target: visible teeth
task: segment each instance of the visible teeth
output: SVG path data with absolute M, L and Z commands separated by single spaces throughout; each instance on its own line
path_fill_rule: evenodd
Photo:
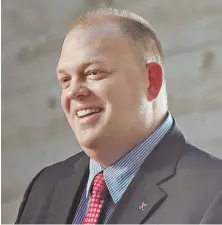
M 81 110 L 77 112 L 77 116 L 80 117 L 82 117 L 92 113 L 96 113 L 102 111 L 99 109 L 88 109 L 84 110 Z

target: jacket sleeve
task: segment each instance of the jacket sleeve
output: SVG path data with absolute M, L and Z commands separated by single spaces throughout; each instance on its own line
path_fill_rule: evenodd
M 222 189 L 219 193 L 219 194 L 216 195 L 211 203 L 208 208 L 200 222 L 202 224 L 222 224 Z
M 24 210 L 28 199 L 31 191 L 32 189 L 33 184 L 34 184 L 40 175 L 46 168 L 45 168 L 41 170 L 32 180 L 28 186 L 24 194 L 22 202 L 19 208 L 17 217 L 15 223 L 15 224 L 19 224 Z

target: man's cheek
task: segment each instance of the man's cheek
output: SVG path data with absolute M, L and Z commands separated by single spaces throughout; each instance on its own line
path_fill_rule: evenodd
M 106 99 L 117 99 L 115 98 L 119 97 L 122 92 L 122 87 L 120 82 L 114 80 L 109 83 L 105 83 L 105 84 L 100 86 L 100 95 L 104 97 Z

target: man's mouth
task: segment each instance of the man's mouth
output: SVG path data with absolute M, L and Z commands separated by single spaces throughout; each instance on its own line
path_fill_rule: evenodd
M 86 109 L 82 110 L 77 111 L 77 113 L 76 113 L 78 118 L 83 118 L 88 116 L 91 115 L 98 113 L 102 111 L 102 109 Z

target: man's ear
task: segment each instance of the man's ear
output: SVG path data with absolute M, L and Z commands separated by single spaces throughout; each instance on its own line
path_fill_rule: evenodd
M 157 97 L 161 89 L 163 81 L 163 73 L 162 66 L 159 64 L 155 62 L 151 62 L 146 65 L 147 70 L 147 76 L 149 83 L 148 92 L 148 96 L 147 96 L 149 101 L 155 100 Z

